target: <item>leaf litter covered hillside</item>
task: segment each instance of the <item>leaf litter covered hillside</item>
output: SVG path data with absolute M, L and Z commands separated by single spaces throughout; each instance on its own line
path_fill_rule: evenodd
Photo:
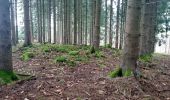
M 21 74 L 34 76 L 34 77 L 21 81 L 11 84 L 0 86 L 0 99 L 5 100 L 42 100 L 170 100 L 170 57 L 165 55 L 154 54 L 153 58 L 149 61 L 139 61 L 139 66 L 143 77 L 136 80 L 133 76 L 129 77 L 124 77 L 110 78 L 109 73 L 117 67 L 120 63 L 120 59 L 121 54 L 119 50 L 101 47 L 102 48 L 91 55 L 90 46 L 82 46 L 62 45 L 58 45 L 46 44 L 44 45 L 36 45 L 31 47 L 21 48 L 13 53 L 13 60 L 14 68 L 15 72 Z

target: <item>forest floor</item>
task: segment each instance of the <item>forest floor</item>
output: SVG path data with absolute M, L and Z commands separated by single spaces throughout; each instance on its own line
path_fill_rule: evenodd
M 78 47 L 75 49 L 79 52 L 78 56 L 75 51 L 71 53 L 64 49 L 74 50 L 75 48 L 71 46 L 66 47 L 55 50 L 49 49 L 45 47 L 36 46 L 31 48 L 27 48 L 27 51 L 35 53 L 34 57 L 26 61 L 21 60 L 21 56 L 22 56 L 25 49 L 19 49 L 13 53 L 13 63 L 15 72 L 22 74 L 30 75 L 35 76 L 28 80 L 16 82 L 15 84 L 0 86 L 0 100 L 170 100 L 170 56 L 157 54 L 154 54 L 153 58 L 151 62 L 143 63 L 139 63 L 140 71 L 144 77 L 137 80 L 133 77 L 124 77 L 110 78 L 108 74 L 113 70 L 120 64 L 120 53 L 117 49 L 101 48 L 101 51 L 94 55 L 88 54 L 88 47 Z M 61 58 L 62 60 L 66 60 L 60 56 L 68 57 L 66 62 L 62 61 L 60 62 Z M 57 58 L 55 57 L 60 57 L 60 60 Z

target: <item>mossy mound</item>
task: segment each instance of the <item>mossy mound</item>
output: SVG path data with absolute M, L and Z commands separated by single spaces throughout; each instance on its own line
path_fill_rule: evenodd
M 32 52 L 26 52 L 21 55 L 21 59 L 24 61 L 27 61 L 34 57 L 34 53 Z
M 133 73 L 131 69 L 127 69 L 126 71 L 123 71 L 121 67 L 117 67 L 117 68 L 109 73 L 109 77 L 113 78 L 118 77 L 128 77 L 133 75 Z
M 149 62 L 148 63 L 152 61 L 152 59 L 153 55 L 151 54 L 145 54 L 147 55 L 142 55 L 139 57 L 139 61 L 147 63 L 145 62 Z
M 0 83 L 1 85 L 10 83 L 14 81 L 19 80 L 19 79 L 15 73 L 13 72 L 0 70 Z

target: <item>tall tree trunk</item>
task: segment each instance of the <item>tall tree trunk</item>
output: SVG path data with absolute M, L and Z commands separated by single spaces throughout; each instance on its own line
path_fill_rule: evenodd
M 49 0 L 48 3 L 48 42 L 51 43 L 51 0 Z
M 31 40 L 30 26 L 30 21 L 29 17 L 30 19 L 29 10 L 29 0 L 24 0 L 24 21 L 25 33 L 25 37 L 24 46 L 27 46 L 32 45 Z
M 154 52 L 155 40 L 155 35 L 156 29 L 155 31 L 156 27 L 155 29 L 156 25 L 156 21 L 157 7 L 156 3 L 150 3 L 152 2 L 156 2 L 156 0 L 152 0 L 150 1 L 146 1 L 148 2 L 143 1 L 144 5 L 145 4 L 142 9 L 141 25 L 141 31 L 140 46 L 140 55 L 144 55 L 149 54 Z
M 74 0 L 74 44 L 77 44 L 77 0 Z
M 67 15 L 68 17 L 67 13 L 68 15 L 67 10 L 67 6 L 68 8 L 67 4 L 67 0 L 64 0 L 64 44 L 67 44 L 68 43 L 67 39 L 68 33 L 68 24 L 67 26 L 68 22 L 68 20 L 67 17 L 68 19 Z
M 46 30 L 45 23 L 45 2 L 46 1 L 42 0 L 42 18 L 43 16 L 42 21 L 42 26 L 43 30 L 42 28 L 43 32 L 43 36 L 42 34 L 43 42 L 44 44 L 45 42 L 45 28 Z
M 58 42 L 57 41 L 56 36 L 56 2 L 55 1 L 57 0 L 53 0 L 53 27 L 54 39 L 54 43 Z
M 10 13 L 9 8 L 10 10 L 9 5 L 10 7 L 9 3 L 10 4 L 8 0 L 0 0 L 0 70 L 11 71 L 13 70 L 12 65 L 12 51 L 11 40 L 10 25 Z
M 95 21 L 94 34 L 94 38 L 93 45 L 95 49 L 99 49 L 100 39 L 100 19 L 101 9 L 101 5 L 102 1 L 100 0 L 96 0 L 96 4 L 95 13 Z
M 112 42 L 113 36 L 112 27 L 112 23 L 113 11 L 113 6 L 112 8 L 113 4 L 113 0 L 111 0 L 110 11 L 110 24 L 109 37 L 109 44 L 112 48 Z
M 107 19 L 108 21 L 107 17 L 108 13 L 107 12 L 107 0 L 105 0 L 105 10 L 106 8 L 105 13 L 105 47 L 107 44 Z
M 14 18 L 15 20 L 14 11 L 14 1 L 12 0 L 10 0 L 11 6 L 10 4 L 11 12 L 10 10 L 11 14 L 11 27 L 12 41 L 12 45 L 16 46 L 16 40 L 15 27 L 15 22 Z
M 16 39 L 16 44 L 18 44 L 19 43 L 18 38 L 18 21 L 17 10 L 17 6 L 18 0 L 15 0 L 15 27 Z
M 88 0 L 86 0 L 86 15 L 85 13 L 86 18 L 85 21 L 86 19 L 85 28 L 85 45 L 87 45 L 87 41 L 88 33 L 87 35 L 88 27 Z
M 118 48 L 119 34 L 119 17 L 120 13 L 119 15 L 120 7 L 120 0 L 118 0 L 117 5 L 117 12 L 116 25 L 116 35 L 115 48 Z
M 30 11 L 29 9 L 30 17 L 30 33 L 32 38 L 31 39 L 33 42 L 34 40 L 34 34 L 33 29 L 34 31 L 33 27 L 34 29 L 33 22 L 32 9 L 32 0 L 30 0 L 29 4 L 30 2 L 29 7 Z
M 121 24 L 120 29 L 120 38 L 119 49 L 122 49 L 123 42 L 124 28 L 124 19 L 125 13 L 124 15 L 125 5 L 124 0 L 120 1 L 122 2 L 121 9 L 121 22 L 120 26 Z
M 129 70 L 133 71 L 134 75 L 136 76 L 137 72 L 136 74 L 137 68 L 137 62 L 139 51 L 139 45 L 140 29 L 140 17 L 141 13 L 140 13 L 142 2 L 141 4 L 141 0 L 128 0 L 128 5 L 126 21 L 126 32 L 125 43 L 123 53 L 122 61 L 121 66 L 124 74 L 125 73 L 129 71 Z

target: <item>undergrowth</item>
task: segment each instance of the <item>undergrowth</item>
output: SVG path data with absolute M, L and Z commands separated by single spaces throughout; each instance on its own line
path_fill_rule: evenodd
M 146 63 L 150 63 L 152 60 L 153 55 L 151 54 L 145 54 L 147 55 L 142 55 L 139 57 L 139 61 Z
M 113 78 L 118 77 L 128 77 L 133 75 L 133 74 L 132 70 L 128 69 L 125 71 L 123 71 L 121 67 L 116 67 L 116 69 L 110 72 L 109 71 L 109 75 L 108 73 L 109 77 Z
M 32 52 L 31 52 L 27 51 L 29 52 L 25 52 L 21 55 L 21 59 L 24 61 L 27 61 L 34 57 L 34 53 Z
M 15 73 L 10 71 L 8 71 L 0 70 L 0 85 L 2 85 L 10 83 L 19 79 Z

